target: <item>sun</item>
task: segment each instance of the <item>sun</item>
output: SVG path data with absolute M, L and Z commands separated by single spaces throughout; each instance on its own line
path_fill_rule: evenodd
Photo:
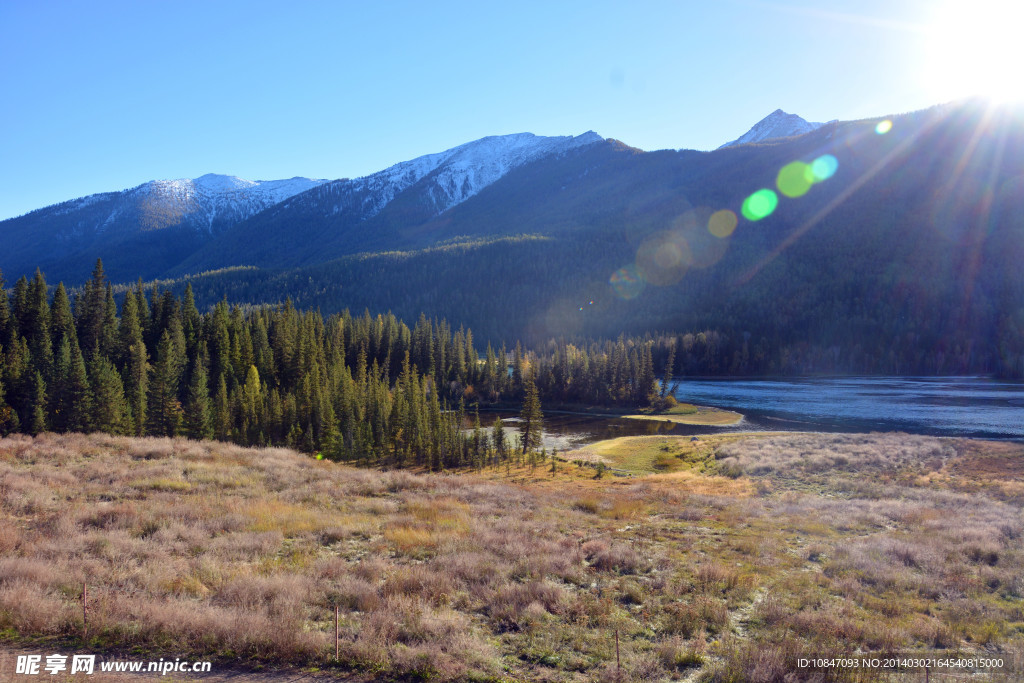
M 1024 23 L 1024 0 L 947 0 L 936 4 L 935 15 L 929 22 L 927 55 L 924 70 L 928 88 L 938 100 L 948 100 L 980 95 L 999 102 L 1024 100 L 1024 79 L 1021 72 L 1024 67 L 1024 41 L 1020 38 Z

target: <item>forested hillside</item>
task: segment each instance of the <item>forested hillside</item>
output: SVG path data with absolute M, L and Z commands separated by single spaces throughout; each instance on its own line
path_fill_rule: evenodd
M 216 438 L 249 445 L 284 444 L 337 459 L 420 465 L 438 469 L 500 463 L 515 455 L 535 458 L 536 441 L 519 442 L 504 436 L 500 421 L 482 426 L 477 415 L 472 433 L 462 431 L 470 410 L 500 401 L 523 403 L 524 420 L 540 420 L 539 399 L 631 407 L 645 405 L 657 395 L 652 341 L 626 340 L 583 348 L 563 343 L 538 352 L 488 347 L 479 357 L 471 331 L 421 317 L 412 330 L 392 314 L 352 318 L 347 312 L 326 318 L 315 312 L 299 312 L 292 305 L 243 311 L 222 302 L 203 315 L 196 307 L 190 289 L 181 300 L 154 287 L 148 295 L 139 287 L 125 291 L 120 307 L 99 263 L 90 282 L 80 290 L 74 305 L 62 283 L 50 299 L 44 276 L 17 280 L 11 299 L 0 298 L 0 433 L 58 431 Z

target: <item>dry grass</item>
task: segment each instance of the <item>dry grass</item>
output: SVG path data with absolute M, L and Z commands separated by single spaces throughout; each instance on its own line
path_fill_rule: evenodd
M 615 632 L 619 633 L 622 680 L 804 680 L 795 669 L 796 658 L 863 651 L 957 649 L 1018 660 L 1024 647 L 1024 519 L 1016 487 L 1024 475 L 1016 446 L 894 435 L 805 435 L 703 438 L 699 443 L 655 437 L 631 452 L 654 463 L 664 455 L 681 464 L 673 471 L 643 477 L 594 479 L 594 469 L 562 463 L 556 476 L 523 468 L 457 476 L 359 470 L 316 461 L 282 449 L 248 449 L 212 442 L 50 434 L 0 439 L 0 638 L 61 649 L 114 649 L 355 670 L 384 679 L 615 681 Z M 89 643 L 81 642 L 81 585 L 88 581 L 91 602 Z M 341 608 L 341 662 L 333 662 L 334 605 Z M 626 455 L 622 441 L 593 447 Z

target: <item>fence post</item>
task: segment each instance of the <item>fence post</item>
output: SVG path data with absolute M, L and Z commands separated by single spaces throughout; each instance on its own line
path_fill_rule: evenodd
M 335 607 L 335 661 L 339 661 L 339 606 L 336 602 Z

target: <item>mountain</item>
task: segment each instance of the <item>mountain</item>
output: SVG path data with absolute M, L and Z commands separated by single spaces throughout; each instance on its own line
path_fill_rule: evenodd
M 425 155 L 362 178 L 337 180 L 323 185 L 239 223 L 183 261 L 173 272 L 184 274 L 234 265 L 253 265 L 279 267 L 305 265 L 348 254 L 425 245 L 419 227 L 458 206 L 516 170 L 544 160 L 551 162 L 605 141 L 593 131 L 577 136 L 543 137 L 527 133 L 487 137 L 435 154 Z
M 412 320 L 422 313 L 472 327 L 476 341 L 541 343 L 553 337 L 605 337 L 661 331 L 694 333 L 702 360 L 687 372 L 748 374 L 821 372 L 919 374 L 994 373 L 1024 376 L 1024 277 L 1024 110 L 967 102 L 903 115 L 831 124 L 797 135 L 710 151 L 670 150 L 646 152 L 590 132 L 578 137 L 544 138 L 526 134 L 488 138 L 398 164 L 368 177 L 321 183 L 232 224 L 128 231 L 132 239 L 112 240 L 113 231 L 99 231 L 92 249 L 68 254 L 51 269 L 41 258 L 37 240 L 0 222 L 5 250 L 0 258 L 8 282 L 42 264 L 50 281 L 83 282 L 98 255 L 115 281 L 162 277 L 179 291 L 190 283 L 201 306 L 224 299 L 242 304 L 275 304 L 289 298 L 302 309 L 387 312 Z M 106 217 L 122 192 L 75 204 L 76 210 Z M 52 208 L 31 214 L 43 235 L 59 221 Z
M 0 222 L 0 233 L 7 248 L 0 265 L 8 275 L 30 274 L 37 266 L 61 279 L 78 280 L 90 271 L 89 262 L 101 257 L 108 261 L 108 270 L 127 278 L 138 277 L 150 278 L 159 275 L 223 230 L 295 195 L 321 185 L 326 181 L 298 177 L 286 180 L 252 181 L 225 175 L 208 174 L 195 179 L 155 180 L 123 191 L 95 194 L 37 210 L 23 216 Z
M 290 264 L 322 259 L 325 253 L 335 256 L 386 243 L 389 235 L 363 231 L 363 225 L 401 197 L 400 208 L 392 212 L 425 220 L 438 215 L 473 196 L 514 169 L 544 157 L 557 156 L 603 140 L 594 132 L 578 136 L 544 137 L 527 133 L 488 137 L 441 152 L 403 162 L 363 178 L 330 181 L 301 178 L 272 181 L 251 181 L 232 176 L 208 174 L 196 179 L 152 181 L 125 191 L 93 195 L 48 207 L 0 223 L 0 234 L 9 248 L 0 258 L 0 267 L 8 277 L 31 274 L 38 266 L 56 280 L 77 281 L 88 275 L 96 258 L 103 258 L 109 275 L 126 280 L 146 279 L 228 265 L 279 262 L 284 255 Z M 281 225 L 301 225 L 301 231 L 281 231 Z
M 718 149 L 779 138 L 783 138 L 806 134 L 827 124 L 809 122 L 797 115 L 785 113 L 782 109 L 777 109 L 752 127 L 749 131 L 735 140 L 721 145 Z
M 520 166 L 466 200 L 436 216 L 415 183 L 374 216 L 351 228 L 341 245 L 330 232 L 305 231 L 306 212 L 292 217 L 284 204 L 239 225 L 245 230 L 275 214 L 279 228 L 278 256 L 247 250 L 232 265 L 253 265 L 178 280 L 179 292 L 188 282 L 207 306 L 219 300 L 275 304 L 287 297 L 302 309 L 392 312 L 410 321 L 424 313 L 471 327 L 477 341 L 543 343 L 550 338 L 605 337 L 659 331 L 692 332 L 700 361 L 686 372 L 703 374 L 818 373 L 917 374 L 995 373 L 1024 376 L 1024 208 L 1024 111 L 967 104 L 890 117 L 891 130 L 877 119 L 838 123 L 766 145 L 743 145 L 710 152 L 688 150 L 644 152 L 613 140 L 602 140 Z M 306 194 L 291 201 L 307 206 Z

